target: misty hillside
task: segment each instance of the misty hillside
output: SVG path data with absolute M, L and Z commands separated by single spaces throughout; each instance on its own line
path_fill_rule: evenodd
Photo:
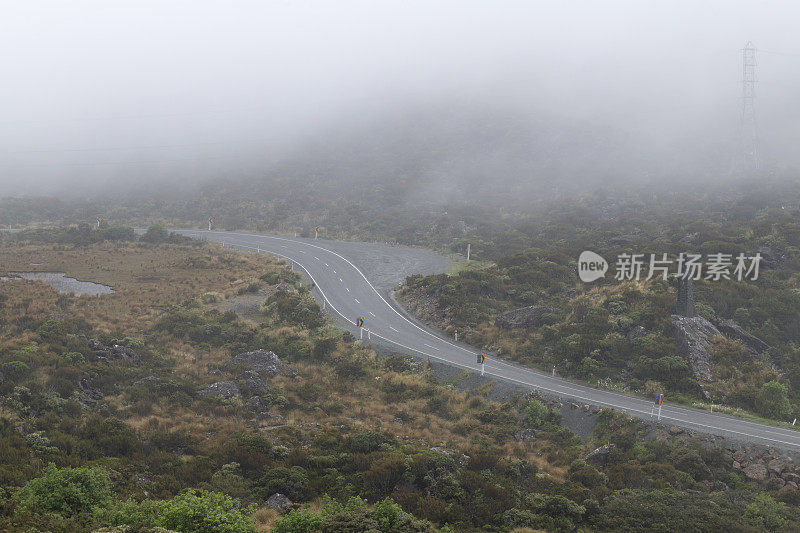
M 391 197 L 393 202 L 426 205 L 478 201 L 518 208 L 533 200 L 546 199 L 556 193 L 584 192 L 601 185 L 606 187 L 636 182 L 686 178 L 690 163 L 696 170 L 690 174 L 710 176 L 728 164 L 723 154 L 714 153 L 711 161 L 692 161 L 693 155 L 684 152 L 668 153 L 668 147 L 648 145 L 642 136 L 592 123 L 581 123 L 540 113 L 536 115 L 518 110 L 451 105 L 447 106 L 421 106 L 377 120 L 352 117 L 347 126 L 326 129 L 272 165 L 255 175 L 207 186 L 202 193 L 210 196 L 224 189 L 224 194 L 280 196 L 296 189 L 321 199 L 336 197 L 363 200 Z

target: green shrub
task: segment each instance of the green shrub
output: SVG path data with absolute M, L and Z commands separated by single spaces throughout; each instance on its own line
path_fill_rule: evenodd
M 111 497 L 110 481 L 108 475 L 103 469 L 95 467 L 73 468 L 68 467 L 60 469 L 51 463 L 46 469 L 44 476 L 31 480 L 27 485 L 18 490 L 15 496 L 18 513 L 38 513 L 44 511 L 54 512 L 66 517 L 91 511 L 93 507 L 107 505 Z
M 107 510 L 98 510 L 97 515 L 100 520 L 117 525 L 126 525 L 135 528 L 161 527 L 183 533 L 255 533 L 254 520 L 248 516 L 256 510 L 254 504 L 243 509 L 239 500 L 218 492 L 187 490 L 171 499 L 162 501 L 144 500 L 140 502 L 130 499 L 123 502 L 117 502 Z
M 323 516 L 306 510 L 296 509 L 291 511 L 286 515 L 275 522 L 272 533 L 309 533 L 319 531 L 322 524 Z
M 788 399 L 788 392 L 787 387 L 780 383 L 775 381 L 771 381 L 764 384 L 761 388 L 756 399 L 756 407 L 759 413 L 766 417 L 778 419 L 788 416 L 791 412 L 791 406 Z
M 85 363 L 85 357 L 83 353 L 77 352 L 67 352 L 63 354 L 62 353 L 62 357 L 71 363 L 75 365 L 79 365 Z
M 29 366 L 25 363 L 21 361 L 10 361 L 2 365 L 3 372 L 7 374 L 11 377 L 19 377 L 27 374 L 29 370 Z
M 163 223 L 154 223 L 149 226 L 145 234 L 140 237 L 141 240 L 145 242 L 155 243 L 166 242 L 169 238 L 169 233 Z
M 547 407 L 537 400 L 530 400 L 525 406 L 523 410 L 526 422 L 529 427 L 536 429 L 541 428 L 545 424 L 549 411 Z
M 287 495 L 291 500 L 300 501 L 305 500 L 308 495 L 308 477 L 304 468 L 297 466 L 289 468 L 285 467 L 279 467 L 268 470 L 265 473 L 258 481 L 258 493 L 266 499 L 273 494 L 280 493 Z

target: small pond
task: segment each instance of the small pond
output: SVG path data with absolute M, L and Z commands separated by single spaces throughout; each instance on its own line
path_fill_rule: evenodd
M 96 295 L 109 294 L 115 292 L 112 288 L 108 286 L 91 282 L 87 282 L 68 277 L 62 272 L 9 272 L 10 276 L 0 277 L 0 281 L 10 281 L 21 278 L 41 281 L 54 288 L 60 293 L 65 294 L 73 294 L 77 296 L 86 295 Z

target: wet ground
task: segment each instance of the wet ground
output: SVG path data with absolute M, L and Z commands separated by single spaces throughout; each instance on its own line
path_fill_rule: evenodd
M 62 294 L 74 294 L 75 296 L 88 295 L 96 295 L 109 294 L 114 292 L 113 288 L 108 286 L 91 282 L 81 281 L 74 278 L 67 277 L 64 272 L 11 272 L 9 276 L 1 277 L 0 281 L 12 281 L 15 279 L 23 278 L 29 280 L 40 281 L 52 287 Z

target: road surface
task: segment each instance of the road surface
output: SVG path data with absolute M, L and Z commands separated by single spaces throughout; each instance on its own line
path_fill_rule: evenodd
M 337 316 L 341 325 L 359 337 L 363 332 L 355 325 L 359 317 L 364 317 L 363 339 L 418 357 L 425 357 L 479 373 L 476 350 L 453 342 L 413 321 L 391 305 L 387 293 L 389 288 L 413 272 L 418 265 L 430 270 L 446 271 L 447 260 L 440 265 L 432 264 L 430 258 L 419 258 L 420 250 L 371 244 L 307 239 L 234 232 L 187 230 L 176 230 L 177 233 L 221 243 L 247 251 L 267 253 L 290 260 L 304 271 L 315 285 L 314 292 L 329 312 Z M 486 376 L 580 403 L 610 407 L 645 420 L 652 420 L 655 407 L 652 400 L 595 388 L 522 367 L 487 355 L 485 365 Z M 800 450 L 800 431 L 789 428 L 782 428 L 664 402 L 661 415 L 662 423 L 755 443 L 791 450 Z M 388 263 L 400 265 L 377 285 L 364 274 L 364 264 L 384 254 Z

